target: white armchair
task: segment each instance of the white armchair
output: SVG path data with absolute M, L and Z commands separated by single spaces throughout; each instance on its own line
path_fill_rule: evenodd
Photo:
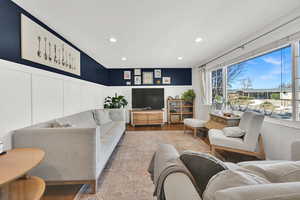
M 204 127 L 206 122 L 209 120 L 209 116 L 210 106 L 209 104 L 203 104 L 199 105 L 199 117 L 198 119 L 192 118 L 188 118 L 184 119 L 184 131 L 188 128 L 193 130 L 194 137 L 196 137 L 197 133 L 197 130 Z
M 244 137 L 229 137 L 224 133 L 224 129 L 222 130 L 213 129 L 209 130 L 209 139 L 211 146 L 212 153 L 215 154 L 217 149 L 234 152 L 255 156 L 261 159 L 265 158 L 262 139 L 260 135 L 260 130 L 263 124 L 264 116 L 253 112 L 245 112 L 242 117 L 240 121 L 239 127 L 244 133 Z

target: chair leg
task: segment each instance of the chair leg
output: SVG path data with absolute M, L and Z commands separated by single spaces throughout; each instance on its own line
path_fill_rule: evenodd
M 186 125 L 184 123 L 184 135 L 186 132 Z
M 260 159 L 265 160 L 265 154 L 263 140 L 261 134 L 259 137 L 259 142 L 258 140 L 259 144 L 259 155 L 257 157 Z
M 96 194 L 97 193 L 98 183 L 97 185 L 97 180 L 95 180 L 90 183 L 91 191 L 90 193 L 92 194 Z
M 221 154 L 217 152 L 215 147 L 213 146 L 215 145 L 210 145 L 211 149 L 211 154 L 216 157 L 223 161 L 225 161 L 225 159 Z
M 197 128 L 193 128 L 194 137 L 198 136 L 197 135 Z

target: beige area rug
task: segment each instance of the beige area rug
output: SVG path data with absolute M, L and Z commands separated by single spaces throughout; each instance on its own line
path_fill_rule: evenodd
M 191 134 L 184 134 L 183 131 L 128 131 L 125 135 L 114 152 L 110 160 L 100 178 L 99 183 L 98 193 L 94 195 L 88 193 L 89 191 L 88 185 L 83 187 L 77 199 L 82 200 L 153 200 L 153 193 L 154 187 L 147 170 L 150 161 L 159 144 L 165 143 L 172 144 L 176 147 L 178 151 L 189 150 L 204 152 L 209 152 L 209 146 L 199 138 L 193 138 Z

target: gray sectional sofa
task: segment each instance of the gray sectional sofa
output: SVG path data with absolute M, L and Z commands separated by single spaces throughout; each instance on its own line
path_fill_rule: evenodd
M 12 139 L 13 148 L 37 147 L 44 150 L 46 154 L 45 159 L 39 166 L 30 172 L 30 175 L 35 175 L 41 177 L 46 181 L 48 185 L 55 184 L 92 184 L 92 192 L 96 192 L 97 186 L 97 180 L 115 148 L 125 131 L 125 127 L 126 121 L 124 109 L 99 109 L 87 111 L 42 123 L 14 131 Z

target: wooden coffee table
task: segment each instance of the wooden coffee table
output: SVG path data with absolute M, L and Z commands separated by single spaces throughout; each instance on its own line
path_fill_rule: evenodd
M 45 182 L 40 178 L 36 177 L 32 177 L 26 176 L 26 173 L 38 165 L 43 159 L 45 155 L 44 151 L 34 148 L 21 148 L 15 149 L 9 151 L 5 154 L 0 156 L 0 200 L 39 200 L 42 196 L 45 190 Z

